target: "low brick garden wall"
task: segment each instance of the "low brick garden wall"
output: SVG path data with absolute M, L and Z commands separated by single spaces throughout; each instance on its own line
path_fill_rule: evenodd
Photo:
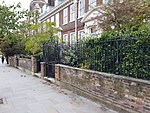
M 27 58 L 21 58 L 18 56 L 12 56 L 8 58 L 9 60 L 9 65 L 20 69 L 26 71 L 24 72 L 28 72 L 33 74 L 37 72 L 37 61 L 35 57 Z
M 12 56 L 8 58 L 8 61 L 11 67 L 12 65 L 14 68 L 15 64 L 15 57 Z
M 24 69 L 26 69 L 30 71 L 32 71 L 32 63 L 31 59 L 23 58 L 19 58 L 19 65 L 18 66 Z
M 55 77 L 57 81 L 60 81 L 60 86 L 67 88 L 76 92 L 77 93 L 89 98 L 95 101 L 105 104 L 106 106 L 119 111 L 120 113 L 129 112 L 131 112 L 150 113 L 150 81 L 146 81 L 132 78 L 110 74 L 93 71 L 66 66 L 57 64 L 55 67 Z

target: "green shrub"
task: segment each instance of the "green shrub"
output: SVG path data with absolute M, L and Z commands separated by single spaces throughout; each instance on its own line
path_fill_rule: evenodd
M 96 38 L 91 38 L 78 45 L 78 67 L 100 71 L 117 74 L 128 76 L 131 76 L 137 78 L 150 79 L 150 42 L 149 27 L 147 26 L 141 26 L 138 31 L 133 32 L 129 34 L 118 34 L 120 33 L 114 31 L 110 31 L 103 33 L 100 37 Z

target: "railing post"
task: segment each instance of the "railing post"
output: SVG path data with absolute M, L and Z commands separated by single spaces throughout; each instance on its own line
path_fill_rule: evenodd
M 46 63 L 44 62 L 40 62 L 41 66 L 41 78 L 44 78 L 46 75 Z
M 33 56 L 31 57 L 32 63 L 32 72 L 35 73 L 37 72 L 37 60 L 35 56 Z
M 119 48 L 118 39 L 116 42 L 117 49 L 116 47 L 116 53 L 117 51 L 116 56 L 116 63 L 115 61 L 116 65 L 116 73 L 114 74 L 118 75 L 119 73 L 119 64 L 118 66 L 119 62 Z
M 55 79 L 58 81 L 60 81 L 60 68 L 59 64 L 55 64 Z
M 17 57 L 18 56 L 14 55 L 14 67 L 17 67 Z
M 11 65 L 11 57 L 9 55 L 8 60 L 10 67 Z

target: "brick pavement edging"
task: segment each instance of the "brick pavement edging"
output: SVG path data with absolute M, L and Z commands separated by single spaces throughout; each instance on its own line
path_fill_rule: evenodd
M 150 113 L 150 81 L 143 80 L 137 79 L 121 76 L 110 74 L 99 72 L 88 70 L 61 65 L 57 64 L 56 66 L 55 64 L 55 79 L 60 82 L 60 86 L 72 90 L 81 95 L 91 99 L 98 102 L 103 103 L 112 109 L 119 110 L 117 111 L 124 112 L 133 112 Z

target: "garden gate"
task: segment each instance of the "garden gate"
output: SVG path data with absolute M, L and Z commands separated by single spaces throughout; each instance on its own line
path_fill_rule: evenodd
M 58 41 L 52 38 L 50 38 L 48 42 L 44 44 L 43 55 L 43 59 L 46 64 L 46 77 L 51 78 L 49 77 L 55 78 L 55 64 L 58 63 L 59 63 L 59 46 Z

